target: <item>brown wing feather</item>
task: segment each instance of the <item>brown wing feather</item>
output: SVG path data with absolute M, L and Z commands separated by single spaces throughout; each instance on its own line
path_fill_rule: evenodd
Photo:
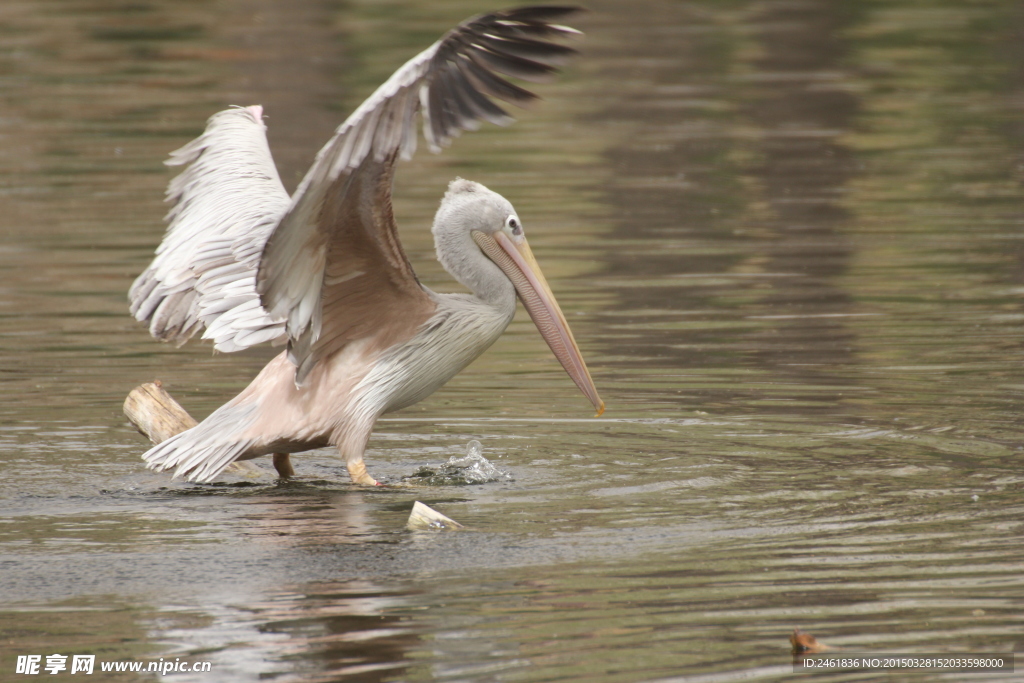
M 421 286 L 399 243 L 391 202 L 391 187 L 394 168 L 394 156 L 380 163 L 370 156 L 365 159 L 358 171 L 335 182 L 346 186 L 328 193 L 321 214 L 321 226 L 329 234 L 320 304 L 324 313 L 319 335 L 315 340 L 308 336 L 293 346 L 294 360 L 298 366 L 297 379 L 300 383 L 319 360 L 329 356 L 355 339 L 373 338 L 373 346 L 384 349 L 414 335 L 416 331 L 435 311 L 435 303 Z M 308 343 L 308 353 L 300 353 Z
M 260 260 L 256 286 L 263 306 L 272 319 L 286 319 L 291 359 L 300 367 L 296 378 L 300 383 L 317 360 L 370 332 L 379 339 L 389 339 L 428 318 L 435 304 L 421 287 L 399 243 L 391 208 L 391 180 L 396 159 L 410 157 L 416 146 L 416 113 L 422 114 L 424 136 L 435 152 L 463 130 L 475 129 L 481 119 L 503 124 L 512 120 L 488 96 L 523 106 L 537 97 L 497 75 L 504 74 L 528 80 L 544 80 L 574 51 L 542 39 L 579 33 L 551 22 L 578 9 L 569 7 L 527 7 L 479 16 L 462 23 L 400 68 L 347 119 L 320 152 L 266 244 Z

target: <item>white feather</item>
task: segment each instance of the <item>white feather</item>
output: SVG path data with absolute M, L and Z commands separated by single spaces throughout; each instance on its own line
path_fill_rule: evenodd
M 149 320 L 151 332 L 158 338 L 183 342 L 200 327 L 217 326 L 215 347 L 223 351 L 245 347 L 232 339 L 234 330 L 251 337 L 253 305 L 260 305 L 255 286 L 255 259 L 242 260 L 236 255 L 258 255 L 290 201 L 279 178 L 266 143 L 265 130 L 258 108 L 234 108 L 212 116 L 203 135 L 171 154 L 170 165 L 191 164 L 170 183 L 167 195 L 173 205 L 167 216 L 170 226 L 151 266 L 137 279 L 130 292 L 131 309 L 137 320 Z M 269 331 L 263 336 L 280 337 L 284 332 L 284 320 L 271 318 L 264 311 L 258 326 Z M 246 328 L 234 327 L 239 320 L 246 320 Z

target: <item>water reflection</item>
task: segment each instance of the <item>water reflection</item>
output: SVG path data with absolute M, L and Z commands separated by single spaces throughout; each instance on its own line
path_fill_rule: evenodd
M 463 174 L 504 190 L 530 219 L 531 238 L 610 406 L 606 419 L 594 420 L 524 317 L 491 352 L 432 399 L 383 423 L 367 454 L 375 472 L 394 482 L 443 463 L 474 437 L 508 478 L 480 485 L 366 492 L 349 488 L 333 453 L 297 457 L 298 482 L 195 487 L 141 469 L 142 439 L 120 418 L 119 405 L 132 386 L 158 376 L 199 417 L 251 380 L 267 354 L 215 355 L 200 344 L 178 349 L 157 345 L 126 314 L 125 291 L 160 239 L 165 155 L 198 133 L 206 117 L 227 104 L 265 104 L 275 156 L 288 186 L 351 107 L 403 60 L 479 5 L 265 0 L 177 3 L 32 2 L 6 1 L 0 55 L 0 399 L 2 632 L 13 653 L 106 649 L 118 658 L 209 654 L 226 680 L 551 680 L 584 681 L 788 679 L 789 635 L 796 625 L 841 648 L 1001 652 L 1020 647 L 1021 543 L 1022 269 L 1022 12 L 1015 2 L 592 2 L 581 59 L 515 127 L 468 134 L 441 157 L 422 155 L 401 170 L 397 209 L 410 256 L 427 284 L 448 290 L 425 229 L 448 179 Z M 402 528 L 416 498 L 469 526 L 466 533 L 413 537 Z
M 233 642 L 225 640 L 213 658 L 220 676 L 229 678 L 247 674 L 284 680 L 329 681 L 343 680 L 373 682 L 401 678 L 407 667 L 408 651 L 421 641 L 407 617 L 391 614 L 406 603 L 407 594 L 366 581 L 351 581 L 306 585 L 280 591 L 246 604 L 245 615 L 227 615 L 223 627 L 233 634 Z M 166 634 L 208 649 L 211 627 L 204 627 L 196 632 L 180 631 Z M 237 640 L 248 643 L 247 647 L 237 648 Z
M 100 662 L 157 661 L 164 649 L 153 644 L 147 636 L 154 623 L 165 629 L 189 624 L 194 627 L 210 622 L 206 619 L 161 612 L 149 606 L 138 606 L 116 594 L 94 594 L 47 604 L 43 603 L 13 604 L 8 599 L 0 610 L 0 631 L 4 638 L 3 657 L 0 666 L 4 680 L 31 679 L 15 673 L 17 656 L 41 656 L 39 676 L 54 675 L 45 670 L 48 655 L 61 654 L 67 656 L 65 671 L 55 675 L 66 677 L 71 669 L 72 654 L 96 654 L 92 680 L 108 681 L 117 680 L 134 682 L 147 679 L 130 673 L 102 674 Z
M 821 396 L 822 402 L 835 403 L 849 377 L 836 377 L 835 369 L 855 362 L 855 336 L 846 326 L 845 319 L 859 310 L 840 278 L 848 271 L 853 249 L 844 229 L 850 217 L 842 199 L 855 162 L 849 149 L 839 141 L 849 130 L 857 111 L 857 99 L 844 83 L 843 63 L 847 49 L 842 38 L 857 13 L 844 3 L 821 3 L 802 5 L 769 5 L 754 17 L 756 56 L 741 76 L 743 115 L 750 118 L 759 132 L 753 155 L 756 159 L 744 175 L 744 186 L 757 188 L 765 208 L 748 212 L 743 218 L 744 234 L 755 243 L 746 249 L 753 253 L 739 267 L 744 272 L 792 273 L 798 277 L 777 279 L 744 309 L 748 316 L 775 321 L 750 336 L 758 366 L 769 368 L 784 381 L 808 386 L 841 385 Z
M 608 153 L 618 172 L 607 195 L 616 213 L 615 239 L 622 247 L 608 254 L 606 274 L 616 294 L 615 313 L 607 316 L 611 330 L 636 330 L 605 339 L 619 352 L 629 338 L 627 367 L 696 368 L 672 379 L 696 378 L 696 387 L 677 396 L 678 403 L 718 407 L 738 400 L 763 410 L 830 410 L 850 376 L 836 376 L 835 369 L 853 362 L 854 335 L 843 322 L 855 310 L 850 293 L 837 281 L 847 269 L 852 247 L 842 228 L 849 215 L 841 200 L 855 161 L 841 141 L 856 113 L 857 101 L 844 82 L 842 33 L 854 16 L 842 3 L 770 4 L 750 9 L 742 35 L 681 6 L 661 21 L 680 28 L 628 43 L 630 64 L 648 64 L 640 93 L 613 101 L 605 115 L 638 126 L 639 133 Z M 727 386 L 707 385 L 708 365 L 718 374 L 723 365 L 748 371 Z M 757 386 L 764 378 L 787 386 L 765 400 Z M 616 73 L 615 77 L 640 87 L 634 74 Z M 655 381 L 652 391 L 664 398 L 664 388 Z

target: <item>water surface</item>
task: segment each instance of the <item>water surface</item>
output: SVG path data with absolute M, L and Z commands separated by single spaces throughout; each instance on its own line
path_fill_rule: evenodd
M 595 2 L 573 23 L 587 32 L 580 57 L 515 126 L 464 135 L 441 157 L 422 153 L 399 172 L 396 208 L 406 250 L 425 283 L 442 291 L 456 288 L 433 259 L 428 226 L 446 183 L 457 174 L 483 182 L 514 202 L 609 407 L 597 421 L 523 313 L 490 351 L 435 396 L 380 423 L 366 456 L 371 473 L 393 483 L 439 465 L 477 438 L 503 477 L 482 485 L 357 490 L 328 449 L 294 458 L 300 477 L 288 483 L 231 478 L 210 487 L 177 483 L 141 467 L 145 442 L 121 417 L 121 402 L 132 386 L 157 378 L 199 418 L 241 390 L 274 351 L 214 354 L 208 345 L 161 346 L 127 315 L 126 291 L 161 239 L 166 154 L 198 134 L 209 114 L 229 105 L 264 104 L 281 176 L 291 189 L 336 124 L 397 66 L 481 4 L 230 0 L 189 3 L 7 0 L 0 11 L 0 450 L 6 470 L 0 485 L 0 681 L 12 676 L 18 654 L 96 654 L 99 660 L 210 660 L 215 674 L 173 674 L 180 681 L 520 681 L 783 680 L 791 677 L 788 635 L 798 626 L 838 649 L 899 652 L 1007 653 L 1024 648 L 1024 515 L 1020 410 L 1024 401 L 1024 14 L 1015 2 Z M 423 534 L 404 530 L 409 508 L 419 498 L 467 526 L 463 533 Z

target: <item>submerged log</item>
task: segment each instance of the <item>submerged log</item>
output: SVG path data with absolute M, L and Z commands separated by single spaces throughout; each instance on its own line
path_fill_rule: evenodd
M 164 389 L 159 381 L 138 386 L 130 392 L 124 403 L 123 409 L 126 416 L 137 430 L 156 444 L 197 425 L 197 421 Z M 273 464 L 280 477 L 285 478 L 295 475 L 288 453 L 273 454 Z M 246 461 L 232 463 L 228 469 L 247 476 L 265 475 L 267 472 L 253 463 Z

